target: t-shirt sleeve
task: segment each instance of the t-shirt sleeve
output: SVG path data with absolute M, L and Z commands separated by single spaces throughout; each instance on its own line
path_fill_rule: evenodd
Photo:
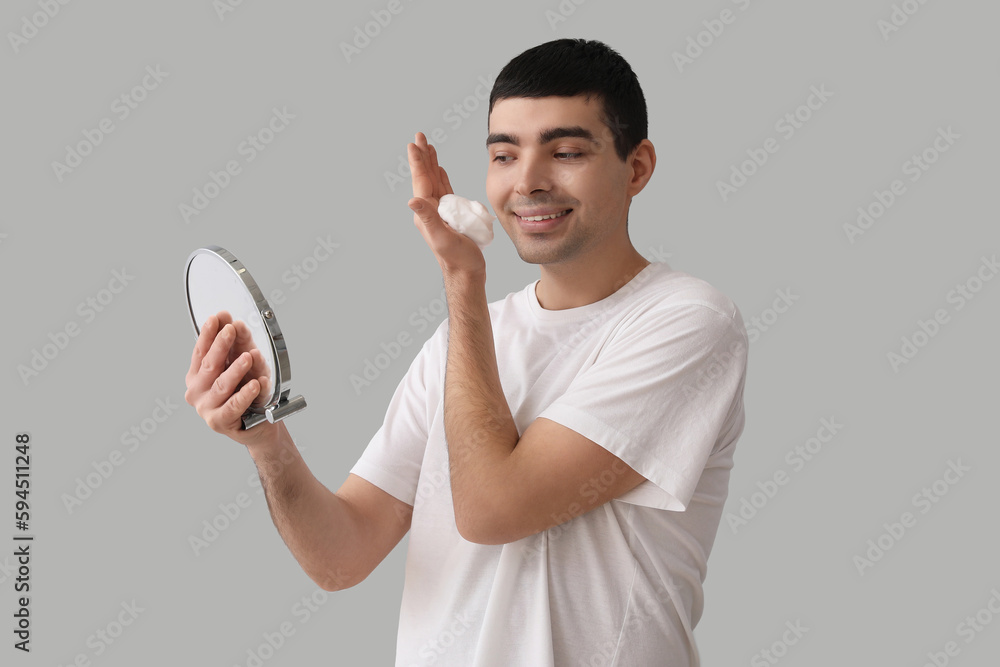
M 438 349 L 444 328 L 443 322 L 434 335 L 425 342 L 396 388 L 388 406 L 383 422 L 350 472 L 368 481 L 394 497 L 412 506 L 415 500 L 421 467 L 428 439 L 429 425 L 434 406 L 429 399 L 428 385 L 432 380 L 432 374 L 439 372 Z
M 618 500 L 676 511 L 686 510 L 707 462 L 742 391 L 747 359 L 747 338 L 737 309 L 728 314 L 703 303 L 685 303 L 660 307 L 637 318 L 614 334 L 568 387 L 567 391 L 538 415 L 564 425 L 606 448 L 647 479 Z

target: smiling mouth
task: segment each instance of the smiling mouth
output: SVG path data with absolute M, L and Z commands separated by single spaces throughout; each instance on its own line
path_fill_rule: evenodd
M 573 209 L 567 209 L 558 213 L 550 214 L 552 215 L 539 216 L 523 217 L 516 214 L 519 220 L 523 222 L 541 222 L 560 218 L 568 214 Z

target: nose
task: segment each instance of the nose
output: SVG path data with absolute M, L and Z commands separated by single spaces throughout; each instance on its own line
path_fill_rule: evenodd
M 519 170 L 516 190 L 518 194 L 527 196 L 540 191 L 546 192 L 552 188 L 552 172 L 549 164 L 542 156 L 530 154 L 526 150 L 518 159 Z

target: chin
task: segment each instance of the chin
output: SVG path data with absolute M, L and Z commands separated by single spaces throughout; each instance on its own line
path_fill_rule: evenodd
M 544 261 L 544 258 L 541 258 L 534 255 L 525 255 L 524 253 L 518 252 L 520 259 L 526 263 L 531 264 L 545 264 L 550 262 Z
M 522 261 L 530 264 L 547 265 L 561 263 L 570 259 L 565 252 L 563 248 L 556 247 L 540 248 L 523 248 L 515 245 L 518 254 Z

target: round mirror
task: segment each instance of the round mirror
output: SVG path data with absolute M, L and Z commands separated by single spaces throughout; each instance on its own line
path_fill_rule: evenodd
M 191 320 L 197 337 L 202 326 L 209 316 L 225 311 L 229 313 L 237 330 L 237 337 L 233 357 L 244 351 L 260 350 L 261 355 L 255 355 L 255 365 L 239 385 L 252 378 L 263 376 L 267 378 L 258 397 L 243 416 L 243 428 L 248 429 L 266 419 L 272 423 L 304 408 L 306 403 L 301 396 L 288 399 L 291 374 L 285 343 L 273 311 L 244 265 L 231 253 L 218 246 L 208 246 L 194 251 L 189 257 L 185 269 L 185 289 Z

